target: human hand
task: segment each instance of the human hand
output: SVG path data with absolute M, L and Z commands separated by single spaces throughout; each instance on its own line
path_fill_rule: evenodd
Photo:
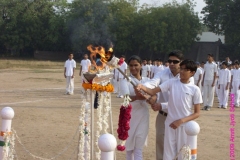
M 154 111 L 159 111 L 163 108 L 162 107 L 160 103 L 154 103 L 156 104 L 152 104 L 151 107 L 153 110 Z
M 74 78 L 74 75 L 72 75 L 71 78 Z
M 218 86 L 218 89 L 220 89 L 220 86 Z
M 81 72 L 79 72 L 79 76 L 81 76 Z
M 214 87 L 215 85 L 215 83 L 211 83 L 213 84 L 210 86 Z
M 225 89 L 226 90 L 228 90 L 229 89 L 228 84 Z
M 66 75 L 64 74 L 65 79 L 66 77 Z
M 181 119 L 177 120 L 173 122 L 169 125 L 172 129 L 176 129 L 183 123 Z

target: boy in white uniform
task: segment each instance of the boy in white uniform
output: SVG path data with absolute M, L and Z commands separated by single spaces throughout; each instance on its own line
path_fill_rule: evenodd
M 69 55 L 69 59 L 65 62 L 64 69 L 64 76 L 66 79 L 66 94 L 71 95 L 75 94 L 74 93 L 74 72 L 76 67 L 76 63 L 74 59 L 73 60 L 73 55 L 71 52 Z
M 222 64 L 221 68 L 222 68 L 219 72 L 218 77 L 219 75 L 218 84 L 218 90 L 219 88 L 218 92 L 219 104 L 218 108 L 222 108 L 227 109 L 229 93 L 229 89 L 231 77 L 231 73 L 230 72 L 227 68 L 227 64 L 226 62 L 222 62 Z
M 239 61 L 235 61 L 234 63 L 235 67 L 235 69 L 233 69 L 231 73 L 232 73 L 231 78 L 231 93 L 234 94 L 234 103 L 235 107 L 240 107 L 240 102 L 239 104 L 240 100 L 240 74 Z
M 173 160 L 184 144 L 186 144 L 187 136 L 185 132 L 184 124 L 189 121 L 198 118 L 200 114 L 200 104 L 202 103 L 202 99 L 200 89 L 195 85 L 190 83 L 190 78 L 196 73 L 197 67 L 194 61 L 190 60 L 184 60 L 180 65 L 180 79 L 171 79 L 160 85 L 160 86 L 153 89 L 150 89 L 140 84 L 137 86 L 137 90 L 142 90 L 150 95 L 154 95 L 158 92 L 169 92 L 168 109 L 168 115 L 165 122 L 165 126 L 164 149 L 164 153 L 163 160 Z M 150 104 L 151 102 L 152 96 L 144 95 L 148 100 Z M 178 160 L 182 160 L 182 156 L 181 153 L 178 157 Z M 191 110 L 192 106 L 194 106 L 194 114 Z
M 86 54 L 84 54 L 84 58 L 85 59 L 81 60 L 80 64 L 80 68 L 79 77 L 80 75 L 82 79 L 83 74 L 89 71 L 91 65 L 91 61 L 88 59 L 88 55 Z
M 142 64 L 143 62 L 142 67 L 142 75 L 140 76 L 145 77 L 149 77 L 150 75 L 150 68 L 147 64 L 147 60 L 145 59 L 143 59 Z
M 204 107 L 203 110 L 205 110 L 209 111 L 210 109 L 213 105 L 214 96 L 215 86 L 216 81 L 217 67 L 216 63 L 213 62 L 213 56 L 212 54 L 208 54 L 208 61 L 204 66 L 204 73 L 202 82 L 203 90 L 203 103 Z
M 152 77 L 155 77 L 153 76 L 160 72 L 164 70 L 162 63 L 162 60 L 158 59 L 156 59 L 156 66 L 154 68 L 153 72 Z

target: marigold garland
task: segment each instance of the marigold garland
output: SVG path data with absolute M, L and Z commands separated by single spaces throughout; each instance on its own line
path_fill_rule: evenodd
M 90 89 L 102 92 L 103 91 L 109 92 L 113 92 L 114 90 L 114 89 L 113 85 L 109 83 L 105 86 L 103 86 L 99 84 L 93 83 L 94 84 L 88 83 L 83 83 L 82 85 L 85 90 Z

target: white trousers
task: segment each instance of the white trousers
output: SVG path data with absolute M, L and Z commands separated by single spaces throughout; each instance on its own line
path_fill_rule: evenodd
M 238 81 L 233 81 L 232 84 L 233 88 L 231 89 L 231 93 L 234 94 L 234 102 L 235 106 L 238 106 L 239 108 L 240 104 L 240 92 L 239 88 L 240 82 Z
M 118 93 L 118 88 L 119 88 L 117 79 L 112 79 L 112 81 L 114 88 L 114 93 Z
M 75 92 L 74 91 L 74 78 L 71 78 L 71 76 L 67 76 L 66 79 L 66 92 L 71 93 Z
M 124 94 L 128 92 L 126 90 L 127 88 L 126 84 L 127 85 L 126 79 L 120 78 L 119 77 L 118 86 L 118 96 L 123 96 L 126 95 Z
M 213 80 L 206 80 L 204 81 L 203 90 L 203 105 L 206 106 L 212 107 L 213 106 L 214 94 L 215 87 L 212 87 L 212 84 Z
M 142 149 L 139 149 L 135 148 L 134 150 L 128 151 L 127 150 L 126 156 L 126 160 L 143 160 L 142 151 Z
M 166 116 L 163 115 L 159 113 L 157 116 L 156 121 L 155 128 L 156 126 L 156 160 L 163 160 L 164 148 L 164 140 L 165 128 L 165 124 Z
M 168 126 L 171 124 L 167 124 L 165 121 L 165 129 L 164 146 L 164 153 L 163 160 L 173 160 L 182 147 L 187 143 L 187 133 L 186 135 L 184 124 L 183 126 L 179 126 L 177 129 L 173 129 L 170 127 Z M 182 154 L 180 153 L 178 157 L 178 160 L 183 160 L 182 158 Z
M 219 105 L 220 106 L 227 107 L 228 104 L 229 90 L 227 90 L 225 89 L 227 85 L 228 84 L 220 84 L 220 89 L 218 91 Z

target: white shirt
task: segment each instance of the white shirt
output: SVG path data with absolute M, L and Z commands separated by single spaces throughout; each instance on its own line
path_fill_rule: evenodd
M 127 70 L 127 66 L 126 62 L 123 62 L 121 66 L 118 68 L 121 69 L 125 74 L 125 70 Z M 118 75 L 119 78 L 124 78 L 124 77 L 120 72 Z
M 164 67 L 161 65 L 157 66 L 155 66 L 153 71 L 154 75 L 155 75 L 160 72 L 164 70 Z
M 150 67 L 147 65 L 142 65 L 142 77 L 147 77 L 149 72 L 150 72 Z
M 204 72 L 205 76 L 204 77 L 204 81 L 207 80 L 213 80 L 214 78 L 214 73 L 216 72 L 217 74 L 217 67 L 216 63 L 211 63 L 207 62 L 204 66 Z
M 82 71 L 83 73 L 88 72 L 88 70 L 91 65 L 91 61 L 88 59 L 83 59 L 80 63 L 80 64 L 82 67 Z
M 161 91 L 165 92 L 169 91 L 170 95 L 169 94 L 168 107 L 168 115 L 166 121 L 167 124 L 171 123 L 176 120 L 186 117 L 192 114 L 192 106 L 196 104 L 201 104 L 202 102 L 202 98 L 200 89 L 196 85 L 188 83 L 189 84 L 185 84 L 180 81 L 180 79 L 172 79 L 164 83 L 159 86 L 161 90 Z
M 197 83 L 199 79 L 199 75 L 202 75 L 202 70 L 199 68 L 197 68 L 197 70 L 195 74 L 194 73 L 194 77 L 195 85 Z
M 76 64 L 75 60 L 71 59 L 73 60 L 68 60 L 70 59 L 66 60 L 64 67 L 66 68 L 66 70 L 65 75 L 68 76 L 72 76 L 73 74 L 73 68 L 76 68 Z
M 240 81 L 240 68 L 238 69 L 233 69 L 231 72 L 231 73 L 233 77 L 232 81 Z
M 227 84 L 227 82 L 230 82 L 231 78 L 231 74 L 230 70 L 226 68 L 227 69 L 221 69 L 218 74 L 219 76 L 218 80 L 218 84 Z
M 153 79 L 150 80 L 143 84 L 147 87 L 150 88 L 154 88 L 167 81 L 171 79 L 178 79 L 180 78 L 180 74 L 178 74 L 175 76 L 174 76 L 169 68 L 165 69 L 164 71 L 160 72 L 155 75 L 154 75 Z M 158 98 L 157 102 L 162 104 L 162 110 L 165 112 L 167 112 L 168 104 L 165 102 L 168 102 L 169 94 L 168 92 L 160 92 Z M 190 83 L 193 84 L 194 84 L 194 80 L 192 76 L 190 79 Z

